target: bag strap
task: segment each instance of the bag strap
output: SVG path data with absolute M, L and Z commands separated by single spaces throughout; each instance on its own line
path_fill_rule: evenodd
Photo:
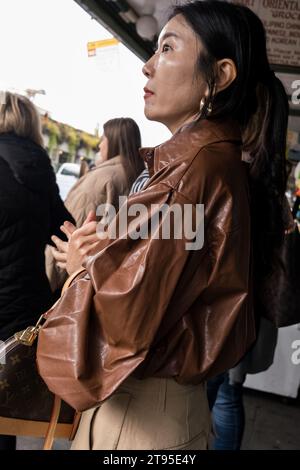
M 83 267 L 82 267 L 76 271 L 69 276 L 65 282 L 62 288 L 61 295 L 61 297 L 70 286 L 76 277 L 82 273 L 86 271 L 87 270 Z
M 74 440 L 76 434 L 80 421 L 82 413 L 83 412 L 75 412 L 75 413 L 72 430 L 70 435 L 69 438 L 70 441 Z
M 54 397 L 54 401 L 50 420 L 46 434 L 44 442 L 43 450 L 51 450 L 52 448 L 55 435 L 55 432 L 58 421 L 59 416 L 61 407 L 61 400 L 56 394 Z
M 50 420 L 45 437 L 43 448 L 43 450 L 52 450 L 55 434 L 56 429 L 58 422 L 62 401 L 57 395 L 54 395 L 54 401 Z M 82 413 L 80 412 L 75 412 L 74 417 L 72 428 L 68 439 L 71 441 L 73 440 L 77 431 L 81 417 Z

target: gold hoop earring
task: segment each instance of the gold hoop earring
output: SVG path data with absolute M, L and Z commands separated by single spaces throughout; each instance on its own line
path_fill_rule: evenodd
M 206 103 L 206 99 L 203 97 L 200 102 L 200 108 L 199 106 L 200 113 L 201 115 L 204 107 L 205 107 Z M 207 114 L 211 114 L 213 109 L 212 107 L 212 103 L 210 102 L 207 107 Z
M 202 112 L 202 111 L 205 105 L 205 100 L 203 97 L 200 102 L 200 107 L 199 108 L 201 114 Z

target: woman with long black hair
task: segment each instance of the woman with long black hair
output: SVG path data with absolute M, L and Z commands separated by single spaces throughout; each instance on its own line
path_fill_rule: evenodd
M 77 408 L 85 410 L 73 446 L 77 449 L 207 449 L 210 419 L 204 382 L 236 365 L 254 342 L 256 328 L 253 307 L 253 292 L 272 267 L 274 253 L 284 237 L 285 151 L 288 105 L 284 88 L 271 69 L 267 58 L 265 33 L 260 20 L 248 9 L 221 1 L 195 1 L 176 7 L 160 35 L 157 50 L 142 69 L 148 81 L 145 88 L 145 114 L 148 119 L 164 123 L 174 135 L 169 141 L 154 149 L 146 149 L 143 153 L 151 177 L 143 190 L 128 199 L 128 212 L 137 204 L 146 207 L 151 222 L 153 204 L 169 208 L 162 218 L 160 227 L 176 206 L 192 205 L 195 220 L 198 204 L 204 204 L 204 241 L 202 247 L 189 251 L 186 237 L 162 239 L 159 229 L 149 237 L 131 238 L 131 233 L 116 239 L 101 239 L 88 258 L 81 255 L 83 247 L 89 244 L 95 227 L 89 224 L 70 235 L 67 268 L 71 274 L 83 264 L 87 271 L 77 278 L 56 309 L 72 319 L 72 296 L 86 291 L 88 300 L 80 303 L 82 315 L 88 315 L 95 331 L 99 333 L 99 355 L 87 346 L 81 351 L 90 367 L 79 374 L 70 391 L 63 388 L 67 365 L 62 363 L 60 373 L 55 372 L 56 363 L 49 347 L 43 354 L 41 372 L 50 387 Z M 51 334 L 58 314 L 54 309 L 46 324 Z M 63 340 L 70 351 L 73 339 L 71 335 Z M 170 234 L 176 231 L 176 220 L 171 218 Z

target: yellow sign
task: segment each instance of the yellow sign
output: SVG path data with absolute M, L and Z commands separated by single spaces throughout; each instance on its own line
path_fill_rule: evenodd
M 107 72 L 117 71 L 119 66 L 119 41 L 114 38 L 106 39 L 87 43 L 88 57 L 93 58 L 92 60 L 102 72 Z
M 116 46 L 120 43 L 119 42 L 117 39 L 113 38 L 110 39 L 102 40 L 91 42 L 89 42 L 87 46 L 89 55 L 90 55 L 90 52 L 95 52 L 96 50 L 96 49 L 114 46 Z

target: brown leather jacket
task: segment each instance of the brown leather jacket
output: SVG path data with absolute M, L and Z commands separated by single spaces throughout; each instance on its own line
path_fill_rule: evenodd
M 142 151 L 152 177 L 143 192 L 129 197 L 128 208 L 135 203 L 150 204 L 191 204 L 203 203 L 205 207 L 205 241 L 202 250 L 187 251 L 185 247 L 186 240 L 164 240 L 156 239 L 140 240 L 120 239 L 100 244 L 98 253 L 88 261 L 88 270 L 92 279 L 95 291 L 94 303 L 101 314 L 102 327 L 111 349 L 111 361 L 115 363 L 123 355 L 134 358 L 141 354 L 146 357 L 136 373 L 139 377 L 154 376 L 174 376 L 180 383 L 196 382 L 234 366 L 247 350 L 255 338 L 254 318 L 252 309 L 250 263 L 250 225 L 248 188 L 246 164 L 241 161 L 241 138 L 238 125 L 233 122 L 216 122 L 204 120 L 191 129 L 186 129 L 172 137 L 169 141 L 155 149 L 146 149 Z
M 114 240 L 101 240 L 98 247 L 86 263 L 88 275 L 75 280 L 54 310 L 49 312 L 45 330 L 40 333 L 38 356 L 40 372 L 51 390 L 57 393 L 77 409 L 86 409 L 107 398 L 129 374 L 142 378 L 153 376 L 174 377 L 179 383 L 198 383 L 235 365 L 242 357 L 255 339 L 255 326 L 252 306 L 251 251 L 249 201 L 246 163 L 241 162 L 241 138 L 238 125 L 233 122 L 203 120 L 191 128 L 186 128 L 155 149 L 144 149 L 143 154 L 152 175 L 144 190 L 128 198 L 128 210 L 138 203 L 146 205 L 150 212 L 150 204 L 190 204 L 195 205 L 201 203 L 205 205 L 205 236 L 203 249 L 191 251 L 186 250 L 186 239 L 163 239 L 155 237 L 135 240 L 125 235 Z M 63 361 L 58 369 L 54 340 L 64 348 Z M 74 325 L 76 321 L 91 339 L 78 338 Z M 65 380 L 71 370 L 72 381 Z M 116 218 L 122 217 L 123 206 Z M 74 353 L 83 359 L 76 361 Z

